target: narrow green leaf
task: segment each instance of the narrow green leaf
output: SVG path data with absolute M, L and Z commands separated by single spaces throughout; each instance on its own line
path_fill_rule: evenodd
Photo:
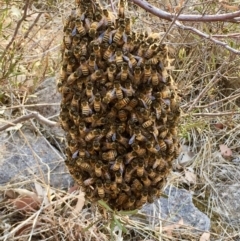
M 113 211 L 107 204 L 107 203 L 102 200 L 99 200 L 98 203 L 107 210 L 111 212 L 113 212 Z
M 125 211 L 119 211 L 118 214 L 125 215 L 131 215 L 139 213 L 138 212 L 138 211 L 136 208 L 135 210 Z

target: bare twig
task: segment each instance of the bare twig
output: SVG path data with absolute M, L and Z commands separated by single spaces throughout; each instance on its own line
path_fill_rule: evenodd
M 2 107 L 2 110 L 0 107 L 0 111 L 3 110 L 11 109 L 22 108 L 30 107 L 45 106 L 58 106 L 61 104 L 59 103 L 40 103 L 36 104 L 32 104 L 16 105 L 8 107 Z
M 193 102 L 191 106 L 189 107 L 188 112 L 189 112 L 195 107 L 196 103 L 200 101 L 200 100 L 205 94 L 208 90 L 212 88 L 213 85 L 217 83 L 220 79 L 219 77 L 221 74 L 221 69 L 228 63 L 224 62 L 222 64 L 216 72 L 212 79 L 209 82 L 206 86 L 197 97 Z
M 188 15 L 182 14 L 178 16 L 178 20 L 181 21 L 201 22 L 214 22 L 219 21 L 238 22 L 240 19 L 237 17 L 240 17 L 240 10 L 235 12 L 225 14 L 205 15 Z M 169 21 L 172 21 L 176 15 L 174 14 L 169 13 L 158 8 L 154 6 L 143 0 L 131 0 L 133 3 L 137 5 L 156 16 Z
M 22 17 L 18 22 L 13 35 L 10 41 L 6 47 L 2 55 L 1 54 L 1 59 L 3 59 L 11 45 L 12 45 L 17 35 L 18 31 L 19 30 L 22 23 L 26 18 L 27 14 L 27 12 L 29 5 L 29 1 L 31 0 L 26 0 L 26 2 L 24 8 L 23 16 Z
M 51 127 L 54 127 L 60 125 L 57 122 L 51 121 L 46 118 L 38 113 L 39 112 L 33 112 L 27 115 L 23 116 L 22 116 L 12 121 L 12 122 L 5 125 L 1 127 L 0 126 L 0 131 L 6 130 L 6 129 L 15 125 L 15 124 L 23 122 L 28 120 L 32 118 L 34 118 L 38 120 L 42 123 Z
M 222 46 L 232 52 L 236 54 L 240 54 L 240 50 L 239 52 L 238 50 L 231 47 L 226 43 L 213 38 L 212 36 L 202 32 L 197 29 L 196 29 L 192 27 L 186 26 L 182 24 L 178 21 L 175 22 L 176 26 L 177 26 L 184 30 L 188 30 L 198 35 L 199 36 L 209 40 L 218 45 Z
M 193 116 L 204 117 L 202 116 L 209 117 L 216 117 L 221 116 L 232 115 L 230 116 L 235 115 L 240 115 L 240 112 L 237 112 L 232 111 L 228 112 L 224 112 L 208 113 L 198 113 L 184 114 L 180 116 L 182 117 L 189 116 Z

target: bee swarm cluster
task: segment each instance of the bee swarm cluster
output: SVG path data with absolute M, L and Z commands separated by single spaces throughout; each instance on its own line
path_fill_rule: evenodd
M 58 85 L 58 89 L 62 96 L 60 119 L 61 125 L 65 131 L 68 144 L 66 151 L 66 164 L 71 174 L 85 192 L 87 199 L 93 202 L 102 199 L 111 207 L 118 210 L 129 210 L 139 208 L 147 202 L 151 203 L 159 196 L 168 174 L 172 167 L 172 161 L 179 153 L 179 144 L 177 138 L 177 126 L 180 113 L 176 88 L 172 79 L 164 68 L 164 64 L 168 55 L 168 49 L 164 44 L 160 44 L 160 39 L 153 34 L 149 35 L 143 32 L 137 33 L 132 31 L 130 18 L 125 15 L 125 0 L 120 0 L 117 19 L 110 11 L 102 8 L 96 0 L 77 0 L 76 7 L 66 21 L 64 27 L 62 65 Z

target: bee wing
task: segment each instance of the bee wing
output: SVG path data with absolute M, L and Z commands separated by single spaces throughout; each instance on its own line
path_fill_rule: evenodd
M 132 145 L 134 143 L 136 135 L 135 134 L 129 139 L 129 143 L 127 144 Z

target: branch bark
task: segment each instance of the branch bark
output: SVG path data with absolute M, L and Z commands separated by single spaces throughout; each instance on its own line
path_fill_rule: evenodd
M 190 14 L 190 15 L 181 14 L 177 17 L 178 21 L 182 21 L 201 22 L 211 22 L 222 21 L 235 22 L 239 22 L 240 20 L 240 11 L 236 11 L 234 12 L 225 14 L 211 15 L 194 15 Z M 171 21 L 175 18 L 176 14 L 172 14 L 162 10 L 150 4 L 144 0 L 129 0 L 131 1 L 135 4 L 149 12 L 156 16 L 166 20 Z
M 38 120 L 42 123 L 47 125 L 51 127 L 54 127 L 60 125 L 57 122 L 51 121 L 46 118 L 38 113 L 39 112 L 33 112 L 27 115 L 22 116 L 12 121 L 8 124 L 4 125 L 5 126 L 0 127 L 0 131 L 6 130 L 6 129 L 15 125 L 15 124 L 23 122 L 28 120 L 34 118 Z

